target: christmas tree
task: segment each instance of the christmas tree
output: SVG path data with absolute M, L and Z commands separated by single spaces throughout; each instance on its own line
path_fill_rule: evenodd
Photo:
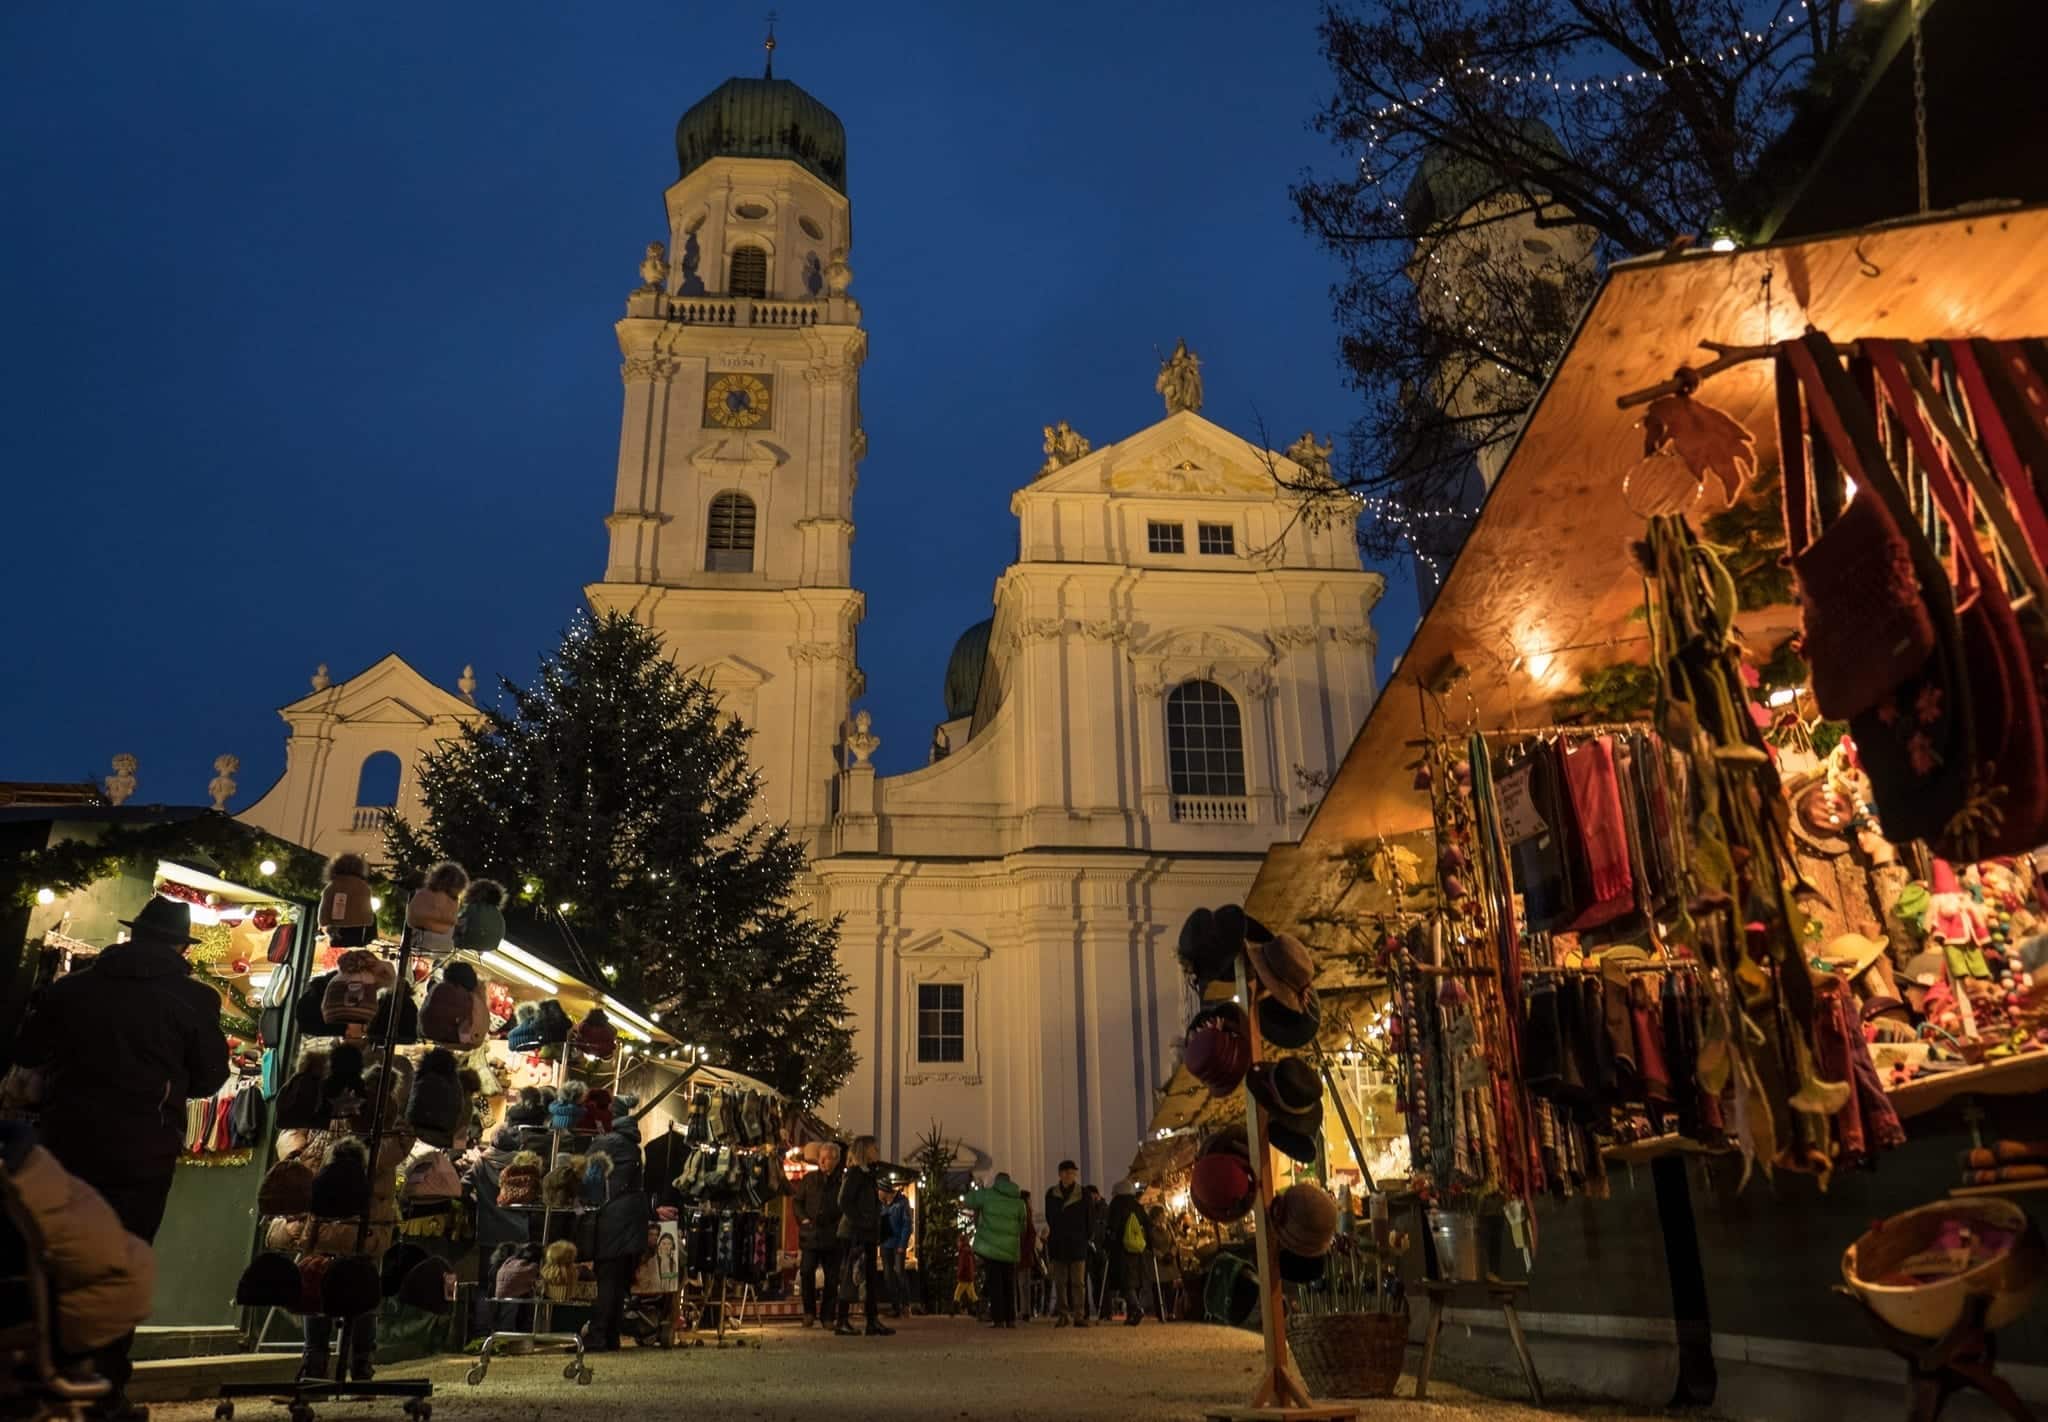
M 721 711 L 714 691 L 670 662 L 655 633 L 627 616 L 580 617 L 528 687 L 502 682 L 506 705 L 425 757 L 418 776 L 428 818 L 418 827 L 394 817 L 387 845 L 399 869 L 419 872 L 439 857 L 457 860 L 475 877 L 492 877 L 560 924 L 612 991 L 660 1012 L 663 1026 L 684 1040 L 713 1045 L 715 1060 L 813 1105 L 846 1080 L 855 1064 L 845 982 L 837 960 L 837 922 L 821 922 L 799 902 L 806 854 L 784 829 L 750 819 L 760 777 L 747 758 L 748 730 Z

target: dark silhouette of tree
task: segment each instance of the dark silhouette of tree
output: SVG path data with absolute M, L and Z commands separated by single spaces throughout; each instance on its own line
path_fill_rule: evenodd
M 1846 43 L 1854 10 L 1887 11 L 1900 0 L 1858 7 L 1841 0 L 1376 0 L 1368 5 L 1329 4 L 1320 29 L 1335 88 L 1313 120 L 1344 160 L 1336 173 L 1306 175 L 1291 191 L 1301 225 L 1345 264 L 1333 294 L 1342 360 L 1364 406 L 1333 472 L 1335 488 L 1366 497 L 1362 540 L 1380 557 L 1431 531 L 1418 517 L 1473 502 L 1479 464 L 1501 458 L 1607 264 L 1688 238 L 1739 237 L 1740 214 L 1756 210 L 1755 175 L 1768 147 L 1789 122 L 1839 88 L 1864 46 Z M 1880 15 L 1856 29 L 1876 33 Z

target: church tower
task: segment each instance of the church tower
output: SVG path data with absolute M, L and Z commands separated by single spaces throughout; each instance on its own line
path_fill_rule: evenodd
M 625 397 L 605 579 L 585 589 L 593 609 L 625 611 L 658 631 L 677 663 L 705 677 L 754 733 L 751 756 L 764 775 L 760 814 L 814 846 L 831 818 L 838 745 L 850 700 L 860 692 L 855 640 L 865 601 L 850 585 L 853 490 L 865 444 L 857 388 L 867 344 L 846 258 L 852 242 L 844 128 L 835 115 L 797 85 L 771 76 L 730 79 L 684 114 L 675 133 L 681 175 L 665 194 L 668 241 L 650 244 L 624 318 L 617 323 Z

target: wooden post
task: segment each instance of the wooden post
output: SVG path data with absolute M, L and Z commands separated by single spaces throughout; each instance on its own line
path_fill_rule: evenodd
M 1351 1422 L 1359 1416 L 1355 1406 L 1314 1404 L 1290 1354 L 1287 1338 L 1284 1287 L 1279 1265 L 1279 1246 L 1270 1225 L 1275 1160 L 1264 1111 L 1250 1091 L 1248 1083 L 1243 1089 L 1247 1135 L 1256 1182 L 1254 1225 L 1261 1294 L 1263 1362 L 1259 1381 L 1247 1408 L 1209 1411 L 1210 1422 Z M 1236 990 L 1248 1018 L 1251 1062 L 1255 1067 L 1263 1058 L 1257 1003 L 1248 981 L 1246 961 L 1240 954 L 1236 968 Z

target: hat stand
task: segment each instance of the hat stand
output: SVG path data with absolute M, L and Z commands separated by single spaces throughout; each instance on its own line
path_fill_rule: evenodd
M 342 1377 L 352 1353 L 353 1334 L 360 1321 L 355 1318 L 341 1318 L 330 1351 L 335 1378 L 302 1377 L 289 1382 L 222 1383 L 214 1418 L 233 1420 L 236 1399 L 264 1398 L 286 1408 L 291 1422 L 314 1422 L 314 1401 L 404 1399 L 403 1412 L 414 1422 L 428 1422 L 432 1415 L 433 1383 L 428 1379 L 347 1380 Z M 374 1173 L 383 1143 L 396 1039 L 402 1013 L 397 993 L 410 990 L 408 969 L 414 930 L 408 925 L 401 937 L 390 1007 L 384 1018 L 384 1040 L 376 1044 L 385 1067 L 372 1108 L 368 1141 L 370 1169 Z M 357 1221 L 356 1241 L 359 1252 L 369 1236 L 375 1199 L 374 1187 Z
M 1279 1245 L 1270 1221 L 1275 1161 L 1265 1111 L 1249 1089 L 1249 1073 L 1243 1094 L 1256 1191 L 1254 1226 L 1261 1296 L 1262 1366 L 1250 1403 L 1246 1407 L 1209 1409 L 1205 1415 L 1209 1422 L 1355 1422 L 1360 1412 L 1353 1404 L 1314 1403 L 1291 1355 L 1287 1334 L 1285 1289 L 1279 1265 Z M 1263 1058 L 1258 1002 L 1246 972 L 1246 960 L 1241 952 L 1235 966 L 1235 985 L 1248 1017 L 1251 1064 L 1255 1067 Z

